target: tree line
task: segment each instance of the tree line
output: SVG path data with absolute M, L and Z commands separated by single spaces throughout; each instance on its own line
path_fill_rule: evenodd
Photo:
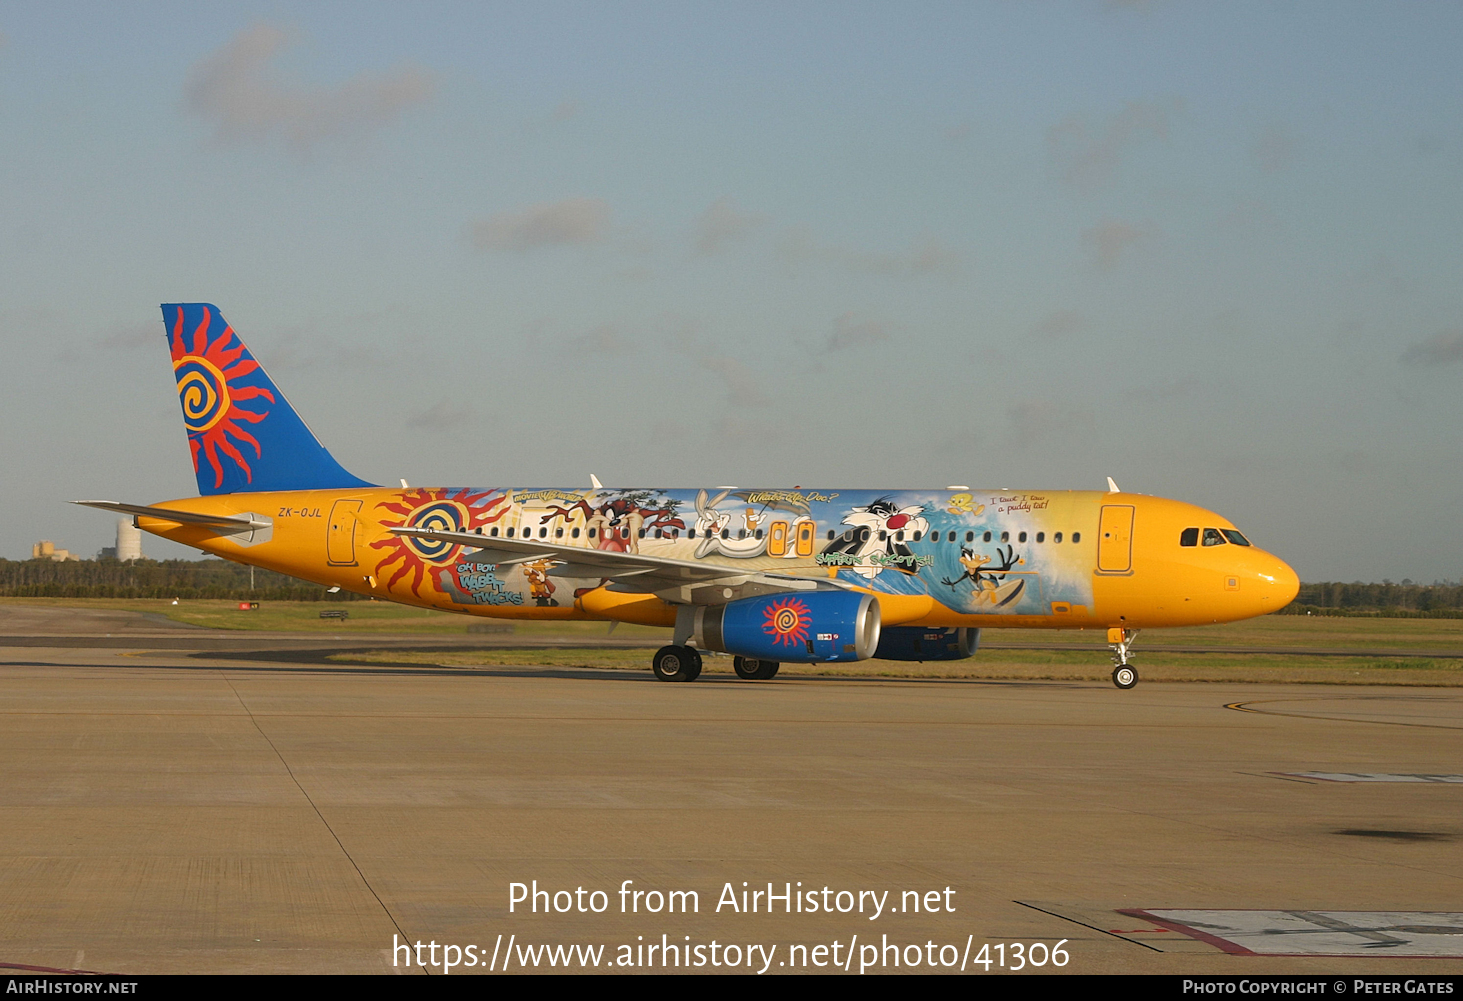
M 0 596 L 88 598 L 166 598 L 294 601 L 357 600 L 359 596 L 343 591 L 331 594 L 323 586 L 263 569 L 254 569 L 252 589 L 250 567 L 219 559 L 158 561 L 147 559 L 123 562 L 113 559 L 104 559 L 58 562 L 46 559 L 15 561 L 0 559 Z
M 1281 614 L 1306 614 L 1399 617 L 1435 617 L 1444 618 L 1463 617 L 1463 584 L 1445 580 L 1427 585 L 1405 580 L 1399 584 L 1389 581 L 1378 583 L 1351 582 L 1302 583 L 1295 601 L 1281 610 Z
M 331 594 L 324 587 L 268 570 L 254 569 L 251 589 L 250 567 L 211 557 L 196 561 L 143 559 L 125 562 L 109 559 L 58 562 L 42 559 L 15 561 L 0 559 L 0 596 L 91 598 L 209 598 L 238 600 L 349 601 L 361 597 L 344 591 Z M 1280 614 L 1365 615 L 1392 617 L 1463 617 L 1463 584 L 1445 580 L 1427 586 L 1407 580 L 1400 583 L 1327 582 L 1302 584 L 1296 599 Z

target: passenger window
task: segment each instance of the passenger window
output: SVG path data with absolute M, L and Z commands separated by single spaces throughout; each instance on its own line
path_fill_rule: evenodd
M 1000 540 L 1003 544 L 1009 542 L 1010 538 L 1010 533 L 1007 531 L 1003 531 L 1000 536 Z
M 1080 543 L 1081 537 L 1080 532 L 1072 532 L 1071 542 L 1075 544 Z
M 831 529 L 827 531 L 827 540 L 832 542 L 835 538 L 835 531 Z
M 881 529 L 878 533 L 878 539 L 881 541 L 887 541 L 887 531 Z
M 637 531 L 637 537 L 642 539 L 646 537 L 646 530 L 642 528 Z
M 1224 535 L 1230 543 L 1242 546 L 1249 546 L 1252 544 L 1241 533 L 1236 530 L 1229 529 L 1222 530 Z
M 580 537 L 580 529 L 576 527 L 571 530 L 571 537 L 576 539 Z M 493 533 L 496 534 L 496 531 Z
M 974 542 L 974 531 L 967 531 L 965 535 L 965 542 Z
M 729 529 L 723 528 L 720 533 L 720 537 L 723 539 L 728 539 L 730 535 Z
M 1226 544 L 1226 540 L 1219 530 L 1206 527 L 1203 532 L 1202 545 L 1206 547 L 1222 545 Z
M 493 537 L 497 537 L 499 534 L 499 528 L 495 526 L 490 529 L 490 535 Z
M 564 533 L 563 528 L 555 528 L 555 538 L 561 538 Z
M 514 536 L 515 530 L 513 527 L 509 527 L 506 534 L 510 539 Z
M 658 539 L 663 537 L 662 534 L 662 529 L 657 528 L 654 532 L 654 537 Z
M 593 528 L 589 528 L 587 532 L 588 538 L 592 539 L 596 538 L 597 534 L 597 529 Z M 510 536 L 512 531 L 510 528 L 509 532 Z
M 1035 541 L 1038 543 L 1043 543 L 1045 540 L 1045 532 L 1038 532 Z
M 1200 530 L 1196 527 L 1191 527 L 1183 530 L 1180 539 L 1180 545 L 1183 547 L 1194 547 L 1198 545 L 1199 533 Z
M 904 530 L 898 530 L 895 534 L 896 541 L 904 541 Z
M 912 540 L 918 542 L 921 538 L 921 532 L 917 530 L 913 532 Z
M 1063 534 L 1062 532 L 1058 532 L 1054 534 L 1053 539 L 1054 543 L 1060 544 L 1062 542 Z
M 983 542 L 989 543 L 992 539 L 992 534 L 989 530 L 983 534 Z
M 541 527 L 539 530 L 539 538 L 546 538 L 548 531 L 546 527 Z
M 763 538 L 763 530 L 759 527 L 755 532 L 755 538 L 759 540 Z
M 1019 533 L 1018 541 L 1023 543 L 1027 541 L 1027 533 L 1023 531 L 1024 532 Z

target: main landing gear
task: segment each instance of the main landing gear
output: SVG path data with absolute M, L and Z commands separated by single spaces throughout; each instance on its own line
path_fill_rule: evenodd
M 702 660 L 699 652 L 692 647 L 679 645 L 667 645 L 656 652 L 652 664 L 652 668 L 657 678 L 662 681 L 686 682 L 694 681 L 702 671 Z
M 1112 651 L 1113 662 L 1115 666 L 1112 675 L 1113 684 L 1120 689 L 1127 690 L 1132 688 L 1139 682 L 1137 670 L 1129 663 L 1129 653 L 1132 642 L 1139 630 L 1115 627 L 1108 629 L 1107 639 Z
M 734 670 L 738 677 L 745 680 L 769 680 L 777 674 L 780 667 L 780 662 L 747 658 L 740 656 L 735 656 L 733 660 Z
M 690 646 L 675 644 L 663 647 L 655 653 L 652 663 L 653 672 L 660 681 L 687 682 L 696 680 L 702 669 L 702 658 L 700 652 Z M 735 656 L 733 660 L 734 670 L 738 677 L 747 680 L 768 680 L 776 676 L 780 667 L 780 662 Z

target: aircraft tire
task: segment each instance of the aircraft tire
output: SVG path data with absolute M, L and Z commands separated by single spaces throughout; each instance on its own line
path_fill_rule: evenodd
M 699 676 L 701 668 L 701 659 L 699 653 L 692 648 L 674 645 L 668 645 L 657 651 L 652 662 L 653 671 L 658 680 L 676 682 L 693 681 Z
M 775 677 L 780 667 L 780 662 L 747 658 L 736 656 L 733 661 L 734 670 L 738 677 L 747 680 L 768 680 Z
M 1129 664 L 1123 664 L 1116 667 L 1112 674 L 1112 681 L 1117 688 L 1124 690 L 1132 689 L 1138 682 L 1138 674 L 1135 668 Z

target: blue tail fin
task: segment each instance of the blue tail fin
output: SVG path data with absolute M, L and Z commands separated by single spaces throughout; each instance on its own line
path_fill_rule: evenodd
M 344 470 L 314 436 L 213 304 L 163 304 L 162 310 L 200 495 L 373 486 Z

